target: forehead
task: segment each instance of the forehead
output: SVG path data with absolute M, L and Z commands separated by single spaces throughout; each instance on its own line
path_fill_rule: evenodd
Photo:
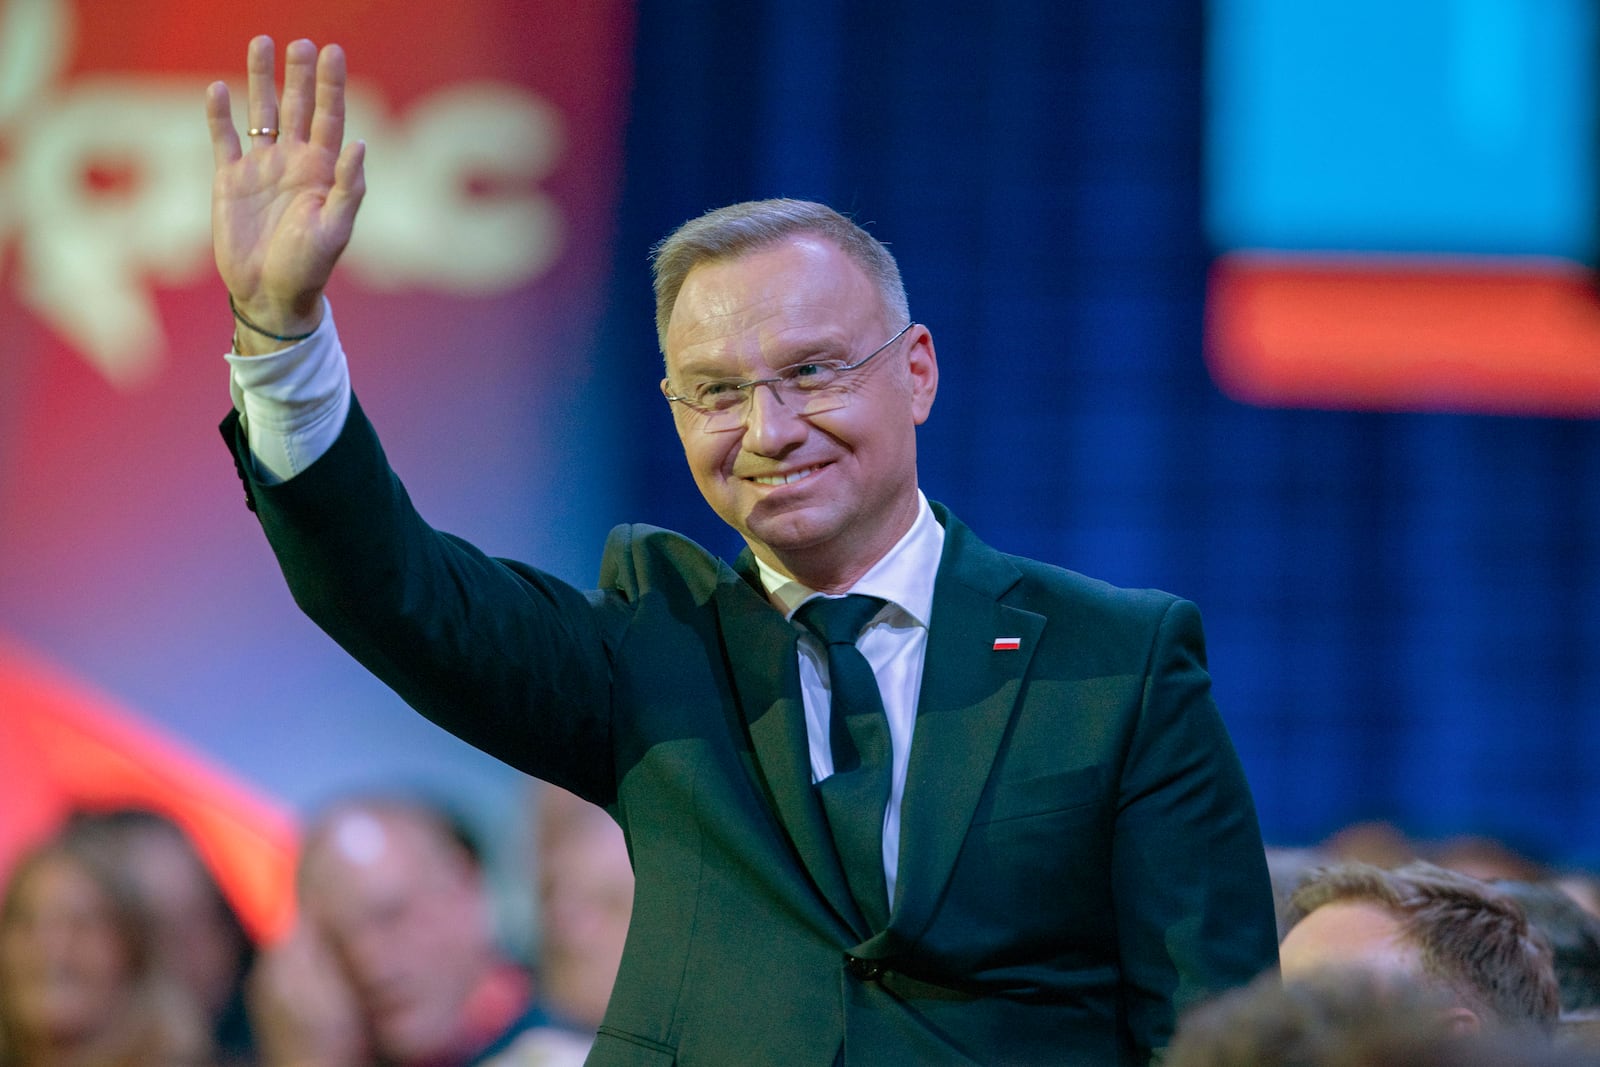
M 98 913 L 111 911 L 111 899 L 106 890 L 89 871 L 67 857 L 54 855 L 40 860 L 14 885 L 12 903 L 15 912 L 62 914 Z
M 302 878 L 308 888 L 332 899 L 353 899 L 366 895 L 392 892 L 395 888 L 421 884 L 444 864 L 444 849 L 436 846 L 425 830 L 412 820 L 386 812 L 356 809 L 339 813 L 309 842 L 303 862 Z
M 1327 968 L 1352 967 L 1385 973 L 1416 974 L 1420 972 L 1419 951 L 1406 939 L 1399 919 L 1387 908 L 1376 902 L 1352 900 L 1331 902 L 1315 909 L 1290 930 L 1279 948 L 1284 977 L 1290 978 Z
M 835 348 L 843 355 L 882 329 L 885 315 L 881 294 L 862 268 L 829 240 L 809 235 L 798 235 L 743 255 L 703 263 L 690 270 L 681 288 L 666 333 L 666 353 L 669 366 L 720 368 L 768 362 L 790 350 Z

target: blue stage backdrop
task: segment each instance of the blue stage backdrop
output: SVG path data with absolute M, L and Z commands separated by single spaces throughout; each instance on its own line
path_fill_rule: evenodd
M 633 403 L 637 429 L 618 465 L 633 480 L 636 517 L 685 530 L 731 554 L 738 547 L 695 496 L 657 393 L 644 249 L 678 221 L 725 201 L 778 194 L 820 199 L 855 213 L 899 254 L 916 316 L 934 330 L 942 371 L 940 398 L 922 438 L 924 485 L 994 544 L 1125 584 L 1160 586 L 1198 601 L 1206 620 L 1217 693 L 1246 764 L 1271 842 L 1308 844 L 1353 819 L 1392 818 L 1416 836 L 1490 832 L 1553 862 L 1600 861 L 1600 708 L 1600 428 L 1592 419 L 1270 408 L 1231 401 L 1207 375 L 1203 334 L 1207 274 L 1226 241 L 1207 225 L 1207 177 L 1235 143 L 1206 144 L 1228 116 L 1206 116 L 1207 50 L 1258 26 L 1262 5 L 1071 0 L 1048 4 L 776 2 L 727 2 L 642 5 L 617 273 L 603 344 L 618 403 Z M 1535 71 L 1551 53 L 1497 55 L 1496 47 L 1539 48 L 1542 26 L 1469 35 L 1453 74 L 1511 132 L 1549 110 L 1547 101 L 1508 108 L 1470 63 Z M 1341 137 L 1354 119 L 1339 95 L 1370 62 L 1361 45 L 1385 38 L 1381 4 L 1372 22 L 1324 29 L 1351 46 L 1342 76 L 1305 95 L 1293 120 L 1313 129 L 1336 111 Z M 1418 18 L 1517 28 L 1518 12 L 1563 8 L 1574 32 L 1594 30 L 1568 6 L 1417 0 L 1398 25 L 1419 43 Z M 1272 74 L 1295 69 L 1292 33 L 1279 52 L 1254 56 Z M 1291 3 L 1271 9 L 1338 21 L 1326 7 Z M 1427 117 L 1426 68 L 1405 106 Z M 1363 251 L 1382 250 L 1382 234 L 1363 232 Z M 1598 204 L 1565 205 L 1591 221 Z M 1600 185 L 1566 182 L 1598 200 Z

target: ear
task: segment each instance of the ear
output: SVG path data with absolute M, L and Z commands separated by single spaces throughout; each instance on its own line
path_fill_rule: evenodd
M 929 416 L 937 390 L 938 380 L 938 369 L 934 345 L 929 330 L 921 324 L 915 324 L 909 334 L 908 366 L 912 396 L 914 422 L 918 425 L 923 424 Z
M 1482 1020 L 1476 1013 L 1463 1006 L 1456 1006 L 1445 1010 L 1442 1015 L 1446 1030 L 1453 1035 L 1474 1036 L 1482 1030 Z

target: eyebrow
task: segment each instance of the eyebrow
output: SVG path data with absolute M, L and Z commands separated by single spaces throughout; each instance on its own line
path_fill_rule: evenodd
M 830 361 L 848 363 L 852 355 L 851 349 L 840 339 L 818 338 L 801 343 L 788 351 L 779 362 L 768 362 L 763 354 L 762 365 L 773 372 L 812 362 Z M 684 379 L 723 380 L 748 380 L 744 374 L 730 371 L 708 359 L 689 360 L 679 367 L 677 373 Z

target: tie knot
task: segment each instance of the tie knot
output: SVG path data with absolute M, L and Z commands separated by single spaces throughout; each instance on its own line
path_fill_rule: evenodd
M 795 613 L 795 619 L 827 644 L 854 644 L 861 631 L 886 603 L 884 599 L 858 594 L 851 594 L 840 598 L 817 597 L 802 605 Z

